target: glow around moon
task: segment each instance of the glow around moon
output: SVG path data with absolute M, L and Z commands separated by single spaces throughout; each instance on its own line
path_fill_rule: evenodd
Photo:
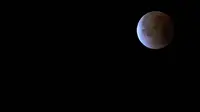
M 143 16 L 142 17 L 139 21 L 137 27 L 137 34 L 139 39 L 142 44 L 148 48 L 153 49 L 160 49 L 165 47 L 172 41 L 173 35 L 173 25 L 170 17 L 164 13 L 163 13 L 159 11 L 153 11 L 148 13 Z

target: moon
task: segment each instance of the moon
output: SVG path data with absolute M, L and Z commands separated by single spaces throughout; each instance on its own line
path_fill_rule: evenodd
M 137 35 L 139 39 L 139 40 L 142 44 L 148 48 L 153 49 L 160 49 L 165 47 L 170 44 L 173 38 L 173 29 L 174 29 L 172 21 L 170 17 L 166 14 L 162 12 L 158 11 L 153 11 L 148 13 L 147 13 L 143 16 L 141 18 L 138 23 L 137 28 Z

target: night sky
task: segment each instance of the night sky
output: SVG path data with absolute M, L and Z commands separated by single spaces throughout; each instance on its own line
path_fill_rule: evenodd
M 74 66 L 83 67 L 85 71 L 99 71 L 103 73 L 108 70 L 112 73 L 125 72 L 134 74 L 134 70 L 145 71 L 149 71 L 145 69 L 150 69 L 152 72 L 158 69 L 165 71 L 171 72 L 178 69 L 186 68 L 190 66 L 196 65 L 198 58 L 198 32 L 199 19 L 197 3 L 187 2 L 182 0 L 176 1 L 164 1 L 158 2 L 152 1 L 140 0 L 138 1 L 132 1 L 126 2 L 122 1 L 106 2 L 80 2 L 74 3 L 68 7 L 58 5 L 54 16 L 50 13 L 52 19 L 58 20 L 54 23 L 60 27 L 53 27 L 57 31 L 50 32 L 52 38 L 51 42 L 55 38 L 52 36 L 61 37 L 56 39 L 51 46 L 59 48 L 61 50 L 55 50 L 56 53 L 60 53 L 64 56 L 70 56 L 73 58 Z M 142 16 L 151 11 L 160 11 L 169 15 L 172 19 L 175 29 L 174 39 L 170 45 L 160 50 L 151 50 L 142 45 L 138 39 L 136 32 L 136 29 L 138 22 Z M 52 8 L 52 13 L 55 8 Z M 56 34 L 51 34 L 53 32 Z
M 182 1 L 184 0 L 170 2 L 166 1 L 155 2 L 153 1 L 140 0 L 128 2 L 122 1 L 104 2 L 84 3 L 88 5 L 79 4 L 80 8 L 77 8 L 73 17 L 73 24 L 75 24 L 73 35 L 68 37 L 73 38 L 73 45 L 70 40 L 70 47 L 67 47 L 73 51 L 71 60 L 74 63 L 70 66 L 75 67 L 73 72 L 78 73 L 77 77 L 81 77 L 80 80 L 87 79 L 93 83 L 87 83 L 90 84 L 98 83 L 100 87 L 105 84 L 105 88 L 115 88 L 118 90 L 120 87 L 126 90 L 133 88 L 133 85 L 138 86 L 144 85 L 144 87 L 148 87 L 148 84 L 155 86 L 160 86 L 164 87 L 163 83 L 167 86 L 171 84 L 178 84 L 173 88 L 180 88 L 180 85 L 184 85 L 180 81 L 185 83 L 189 81 L 188 78 L 197 77 L 193 73 L 195 72 L 193 67 L 198 65 L 198 33 L 199 19 L 197 3 L 188 2 Z M 169 15 L 173 19 L 175 30 L 174 39 L 170 45 L 165 48 L 158 50 L 152 50 L 145 47 L 139 41 L 136 33 L 136 29 L 139 19 L 145 14 L 151 11 L 160 11 Z M 86 74 L 87 75 L 78 74 L 80 73 Z
M 172 72 L 173 70 L 185 68 L 196 65 L 198 61 L 198 33 L 199 19 L 197 3 L 180 0 L 178 1 L 163 1 L 157 2 L 155 1 L 138 0 L 126 2 L 124 1 L 102 2 L 104 1 L 99 2 L 95 1 L 68 3 L 59 3 L 52 5 L 42 5 L 43 9 L 38 10 L 38 14 L 34 9 L 33 12 L 39 16 L 32 16 L 34 26 L 36 26 L 34 31 L 39 33 L 37 44 L 38 43 L 44 47 L 38 47 L 39 51 L 45 54 L 51 53 L 51 55 L 45 56 L 61 57 L 57 59 L 67 60 L 68 59 L 73 63 L 72 67 L 83 68 L 84 71 L 94 71 L 103 73 L 108 70 L 112 73 L 124 73 L 126 72 L 131 74 L 138 73 L 133 71 L 148 71 L 147 68 L 151 71 L 157 71 L 157 69 L 164 71 Z M 174 24 L 175 30 L 174 39 L 170 45 L 160 50 L 151 50 L 142 45 L 138 39 L 136 32 L 136 29 L 138 22 L 142 16 L 151 11 L 160 11 L 165 13 L 171 17 Z M 72 57 L 70 58 L 65 58 L 66 57 Z
M 139 0 L 141 1 L 123 2 L 125 1 L 103 2 L 90 3 L 90 5 L 82 6 L 81 10 L 77 9 L 78 14 L 74 16 L 77 30 L 75 31 L 73 36 L 75 45 L 71 46 L 73 53 L 73 67 L 75 67 L 74 72 L 86 73 L 86 75 L 81 75 L 80 80 L 85 79 L 93 82 L 87 84 L 99 84 L 100 88 L 104 85 L 105 88 L 115 88 L 117 91 L 120 87 L 127 91 L 132 89 L 133 87 L 156 87 L 163 88 L 165 87 L 182 89 L 190 82 L 190 84 L 195 83 L 194 79 L 197 79 L 196 71 L 194 67 L 198 65 L 199 56 L 198 58 L 198 37 L 199 15 L 197 3 L 188 2 L 182 1 L 184 0 L 170 2 L 168 1 L 154 2 L 152 1 L 146 2 L 146 0 Z M 158 50 L 152 50 L 145 47 L 139 41 L 136 33 L 136 29 L 139 19 L 145 14 L 151 11 L 160 11 L 169 15 L 173 21 L 175 29 L 174 39 L 170 45 L 165 48 Z M 106 85 L 111 85 L 111 87 Z
M 184 21 L 187 21 L 185 17 L 188 12 L 182 12 L 186 11 L 185 4 L 177 3 L 163 3 L 165 2 L 159 3 L 152 3 L 144 1 L 136 2 L 120 2 L 114 1 L 116 2 L 106 2 L 96 3 L 92 6 L 80 13 L 81 14 L 80 18 L 86 18 L 82 22 L 84 30 L 83 31 L 84 36 L 81 40 L 87 43 L 87 44 L 82 43 L 83 47 L 81 51 L 85 48 L 86 52 L 81 52 L 87 55 L 88 54 L 91 60 L 95 61 L 98 63 L 100 62 L 102 66 L 116 67 L 118 68 L 122 67 L 123 68 L 134 68 L 138 66 L 145 66 L 143 67 L 151 66 L 155 64 L 159 64 L 157 66 L 169 64 L 169 65 L 173 65 L 177 63 L 177 56 L 179 56 L 178 52 L 181 52 L 182 48 L 187 46 L 181 43 L 186 39 L 180 36 L 183 35 L 187 35 L 179 33 L 183 30 L 179 28 L 186 28 L 186 26 L 183 27 L 182 25 Z M 171 17 L 175 24 L 176 29 L 174 41 L 170 45 L 163 49 L 159 50 L 152 50 L 147 48 L 142 45 L 138 39 L 136 32 L 137 23 L 141 17 L 145 14 L 151 11 L 159 11 L 163 12 L 167 14 Z M 92 56 L 89 55 L 92 54 Z
M 198 47 L 198 29 L 199 21 L 197 5 L 194 3 L 183 1 L 175 1 L 171 2 L 167 1 L 157 2 L 151 1 L 147 2 L 142 0 L 138 2 L 120 2 L 102 3 L 97 7 L 93 6 L 97 9 L 88 14 L 89 15 L 94 14 L 94 16 L 92 15 L 92 19 L 89 19 L 91 25 L 93 26 L 89 28 L 93 34 L 91 36 L 95 41 L 89 39 L 91 44 L 96 47 L 91 47 L 93 51 L 97 52 L 98 59 L 102 59 L 104 63 L 111 63 L 111 65 L 121 67 L 128 67 L 133 68 L 137 66 L 144 66 L 146 68 L 156 66 L 152 68 L 159 68 L 162 66 L 166 69 L 165 67 L 168 66 L 169 70 L 178 66 L 190 66 L 193 62 L 196 63 Z M 157 50 L 152 50 L 145 47 L 140 43 L 137 37 L 136 31 L 136 27 L 139 20 L 143 15 L 151 11 L 160 11 L 165 13 L 169 15 L 172 19 L 174 24 L 175 30 L 174 39 L 170 45 L 163 49 Z M 102 56 L 104 58 L 99 58 Z
M 7 14 L 5 17 L 7 21 L 5 23 L 9 30 L 6 33 L 7 43 L 2 41 L 5 45 L 2 49 L 9 47 L 2 55 L 6 55 L 7 59 L 2 58 L 6 63 L 5 67 L 9 66 L 6 70 L 7 75 L 2 72 L 2 76 L 7 76 L 9 80 L 4 85 L 12 84 L 12 87 L 16 86 L 16 91 L 9 87 L 4 87 L 12 91 L 10 96 L 22 98 L 13 94 L 17 93 L 23 95 L 29 95 L 25 98 L 39 98 L 36 102 L 44 99 L 44 96 L 50 104 L 53 100 L 52 96 L 63 101 L 67 101 L 73 104 L 78 103 L 88 108 L 95 107 L 85 102 L 89 102 L 101 107 L 95 109 L 100 109 L 106 105 L 109 107 L 115 103 L 122 104 L 130 103 L 126 106 L 134 107 L 133 101 L 137 104 L 146 103 L 151 104 L 148 102 L 157 101 L 153 98 L 160 97 L 158 102 L 170 100 L 169 104 L 174 103 L 185 100 L 189 96 L 192 100 L 197 98 L 191 98 L 198 89 L 194 87 L 199 85 L 198 77 L 198 68 L 193 68 L 199 66 L 199 31 L 200 33 L 199 1 L 195 2 L 190 2 L 182 0 L 165 1 L 161 0 L 159 2 L 152 0 L 132 0 L 126 2 L 122 0 L 108 1 L 75 1 L 54 1 L 34 2 L 26 3 L 17 1 L 18 5 L 13 2 L 13 8 L 5 7 L 3 12 Z M 171 44 L 164 48 L 159 50 L 155 50 L 149 49 L 142 45 L 137 36 L 136 29 L 138 22 L 143 15 L 152 11 L 160 11 L 165 13 L 171 17 L 175 28 L 174 38 Z M 74 103 L 67 100 L 72 97 Z M 193 95 L 182 95 L 189 92 Z M 140 102 L 134 101 L 137 97 Z M 96 102 L 102 103 L 99 106 Z M 116 105 L 112 108 L 119 108 Z M 19 82 L 23 85 L 18 86 Z M 12 78 L 16 83 L 11 81 Z M 32 87 L 27 84 L 31 83 Z M 23 89 L 22 93 L 19 88 Z M 119 101 L 121 100 L 129 100 L 127 101 Z M 46 93 L 41 92 L 46 90 Z M 90 102 L 89 98 L 93 99 Z M 173 100 L 171 96 L 175 97 Z

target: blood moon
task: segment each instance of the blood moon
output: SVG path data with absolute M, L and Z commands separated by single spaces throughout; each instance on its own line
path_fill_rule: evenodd
M 173 35 L 173 31 L 174 29 L 172 21 L 170 17 L 166 14 L 162 12 L 158 11 L 154 11 L 147 13 L 143 16 L 141 18 L 138 23 L 137 28 L 137 34 L 139 39 L 142 44 L 148 48 L 153 49 L 160 49 L 165 47 L 172 41 Z

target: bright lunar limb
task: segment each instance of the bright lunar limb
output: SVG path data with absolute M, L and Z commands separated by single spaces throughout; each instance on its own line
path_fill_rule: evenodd
M 173 25 L 170 17 L 164 13 L 163 13 L 159 11 L 153 11 L 148 13 L 143 16 L 142 17 L 139 21 L 137 27 L 137 34 L 139 39 L 142 44 L 148 48 L 153 49 L 160 49 L 165 47 L 172 41 L 173 35 Z

